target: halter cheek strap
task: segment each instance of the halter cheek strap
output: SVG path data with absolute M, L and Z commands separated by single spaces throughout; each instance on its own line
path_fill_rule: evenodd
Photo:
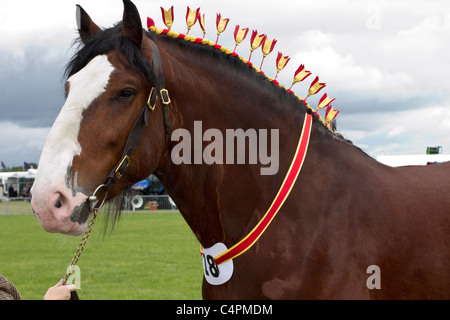
M 153 41 L 150 41 L 153 51 L 152 61 L 153 67 L 157 74 L 157 82 L 153 88 L 151 89 L 147 103 L 147 105 L 152 112 L 156 106 L 156 101 L 158 97 L 160 98 L 162 105 L 163 118 L 165 130 L 166 146 L 168 142 L 168 138 L 170 134 L 170 119 L 168 109 L 171 102 L 169 95 L 168 90 L 164 88 L 164 77 L 162 65 L 161 58 L 158 47 L 156 45 Z

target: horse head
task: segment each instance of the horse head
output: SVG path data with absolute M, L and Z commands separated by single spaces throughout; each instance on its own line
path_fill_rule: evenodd
M 165 149 L 165 132 L 163 110 L 159 107 L 164 99 L 161 93 L 162 75 L 161 62 L 158 49 L 153 41 L 144 33 L 137 8 L 128 0 L 124 0 L 123 21 L 111 29 L 101 30 L 81 7 L 77 5 L 77 20 L 80 37 L 83 46 L 73 57 L 67 68 L 66 101 L 48 135 L 40 158 L 38 171 L 32 190 L 32 208 L 45 231 L 77 235 L 82 233 L 86 228 L 90 205 L 95 199 L 88 200 L 94 193 L 98 201 L 94 205 L 115 197 L 135 182 L 146 177 L 157 168 Z

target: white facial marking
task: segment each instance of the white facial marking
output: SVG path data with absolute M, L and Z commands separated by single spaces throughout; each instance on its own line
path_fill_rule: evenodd
M 48 204 L 48 195 L 57 192 L 63 192 L 72 195 L 73 190 L 69 190 L 65 178 L 69 168 L 71 167 L 73 158 L 81 153 L 81 147 L 78 141 L 78 137 L 83 111 L 87 109 L 95 99 L 99 97 L 105 91 L 114 68 L 108 59 L 106 55 L 99 55 L 93 59 L 81 70 L 68 79 L 70 86 L 69 94 L 66 101 L 59 114 L 47 138 L 40 158 L 39 165 L 35 181 L 32 189 L 33 199 L 33 207 L 39 219 L 48 213 L 50 206 L 55 204 Z M 74 204 L 75 206 L 85 201 L 87 195 L 77 194 Z M 61 217 L 54 217 L 52 218 L 58 219 Z

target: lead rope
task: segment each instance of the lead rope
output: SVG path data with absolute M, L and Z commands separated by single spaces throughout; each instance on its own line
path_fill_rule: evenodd
M 67 281 L 72 274 L 75 266 L 79 259 L 88 239 L 90 235 L 97 216 L 99 210 L 103 205 L 106 199 L 108 193 L 106 190 L 102 203 L 97 207 L 96 205 L 98 200 L 96 194 L 100 189 L 106 187 L 105 184 L 102 184 L 97 187 L 92 196 L 89 197 L 88 200 L 90 203 L 90 208 L 93 213 L 82 238 L 75 253 L 63 279 L 63 285 L 66 285 Z M 77 291 L 71 292 L 71 296 L 70 300 L 79 300 Z
M 65 285 L 66 284 L 68 279 L 71 275 L 75 266 L 78 261 L 81 254 L 90 235 L 96 217 L 98 213 L 98 209 L 96 207 L 93 212 L 93 214 L 89 222 L 85 232 L 83 236 L 68 268 L 65 276 L 63 280 L 63 285 Z

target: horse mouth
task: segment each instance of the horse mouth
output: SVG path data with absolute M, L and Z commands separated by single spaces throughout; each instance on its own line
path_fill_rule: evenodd
M 87 224 L 84 224 L 72 221 L 71 219 L 64 221 L 54 223 L 50 223 L 41 217 L 38 213 L 33 210 L 33 213 L 39 222 L 44 230 L 50 233 L 59 233 L 67 235 L 76 236 L 81 235 L 84 231 Z

